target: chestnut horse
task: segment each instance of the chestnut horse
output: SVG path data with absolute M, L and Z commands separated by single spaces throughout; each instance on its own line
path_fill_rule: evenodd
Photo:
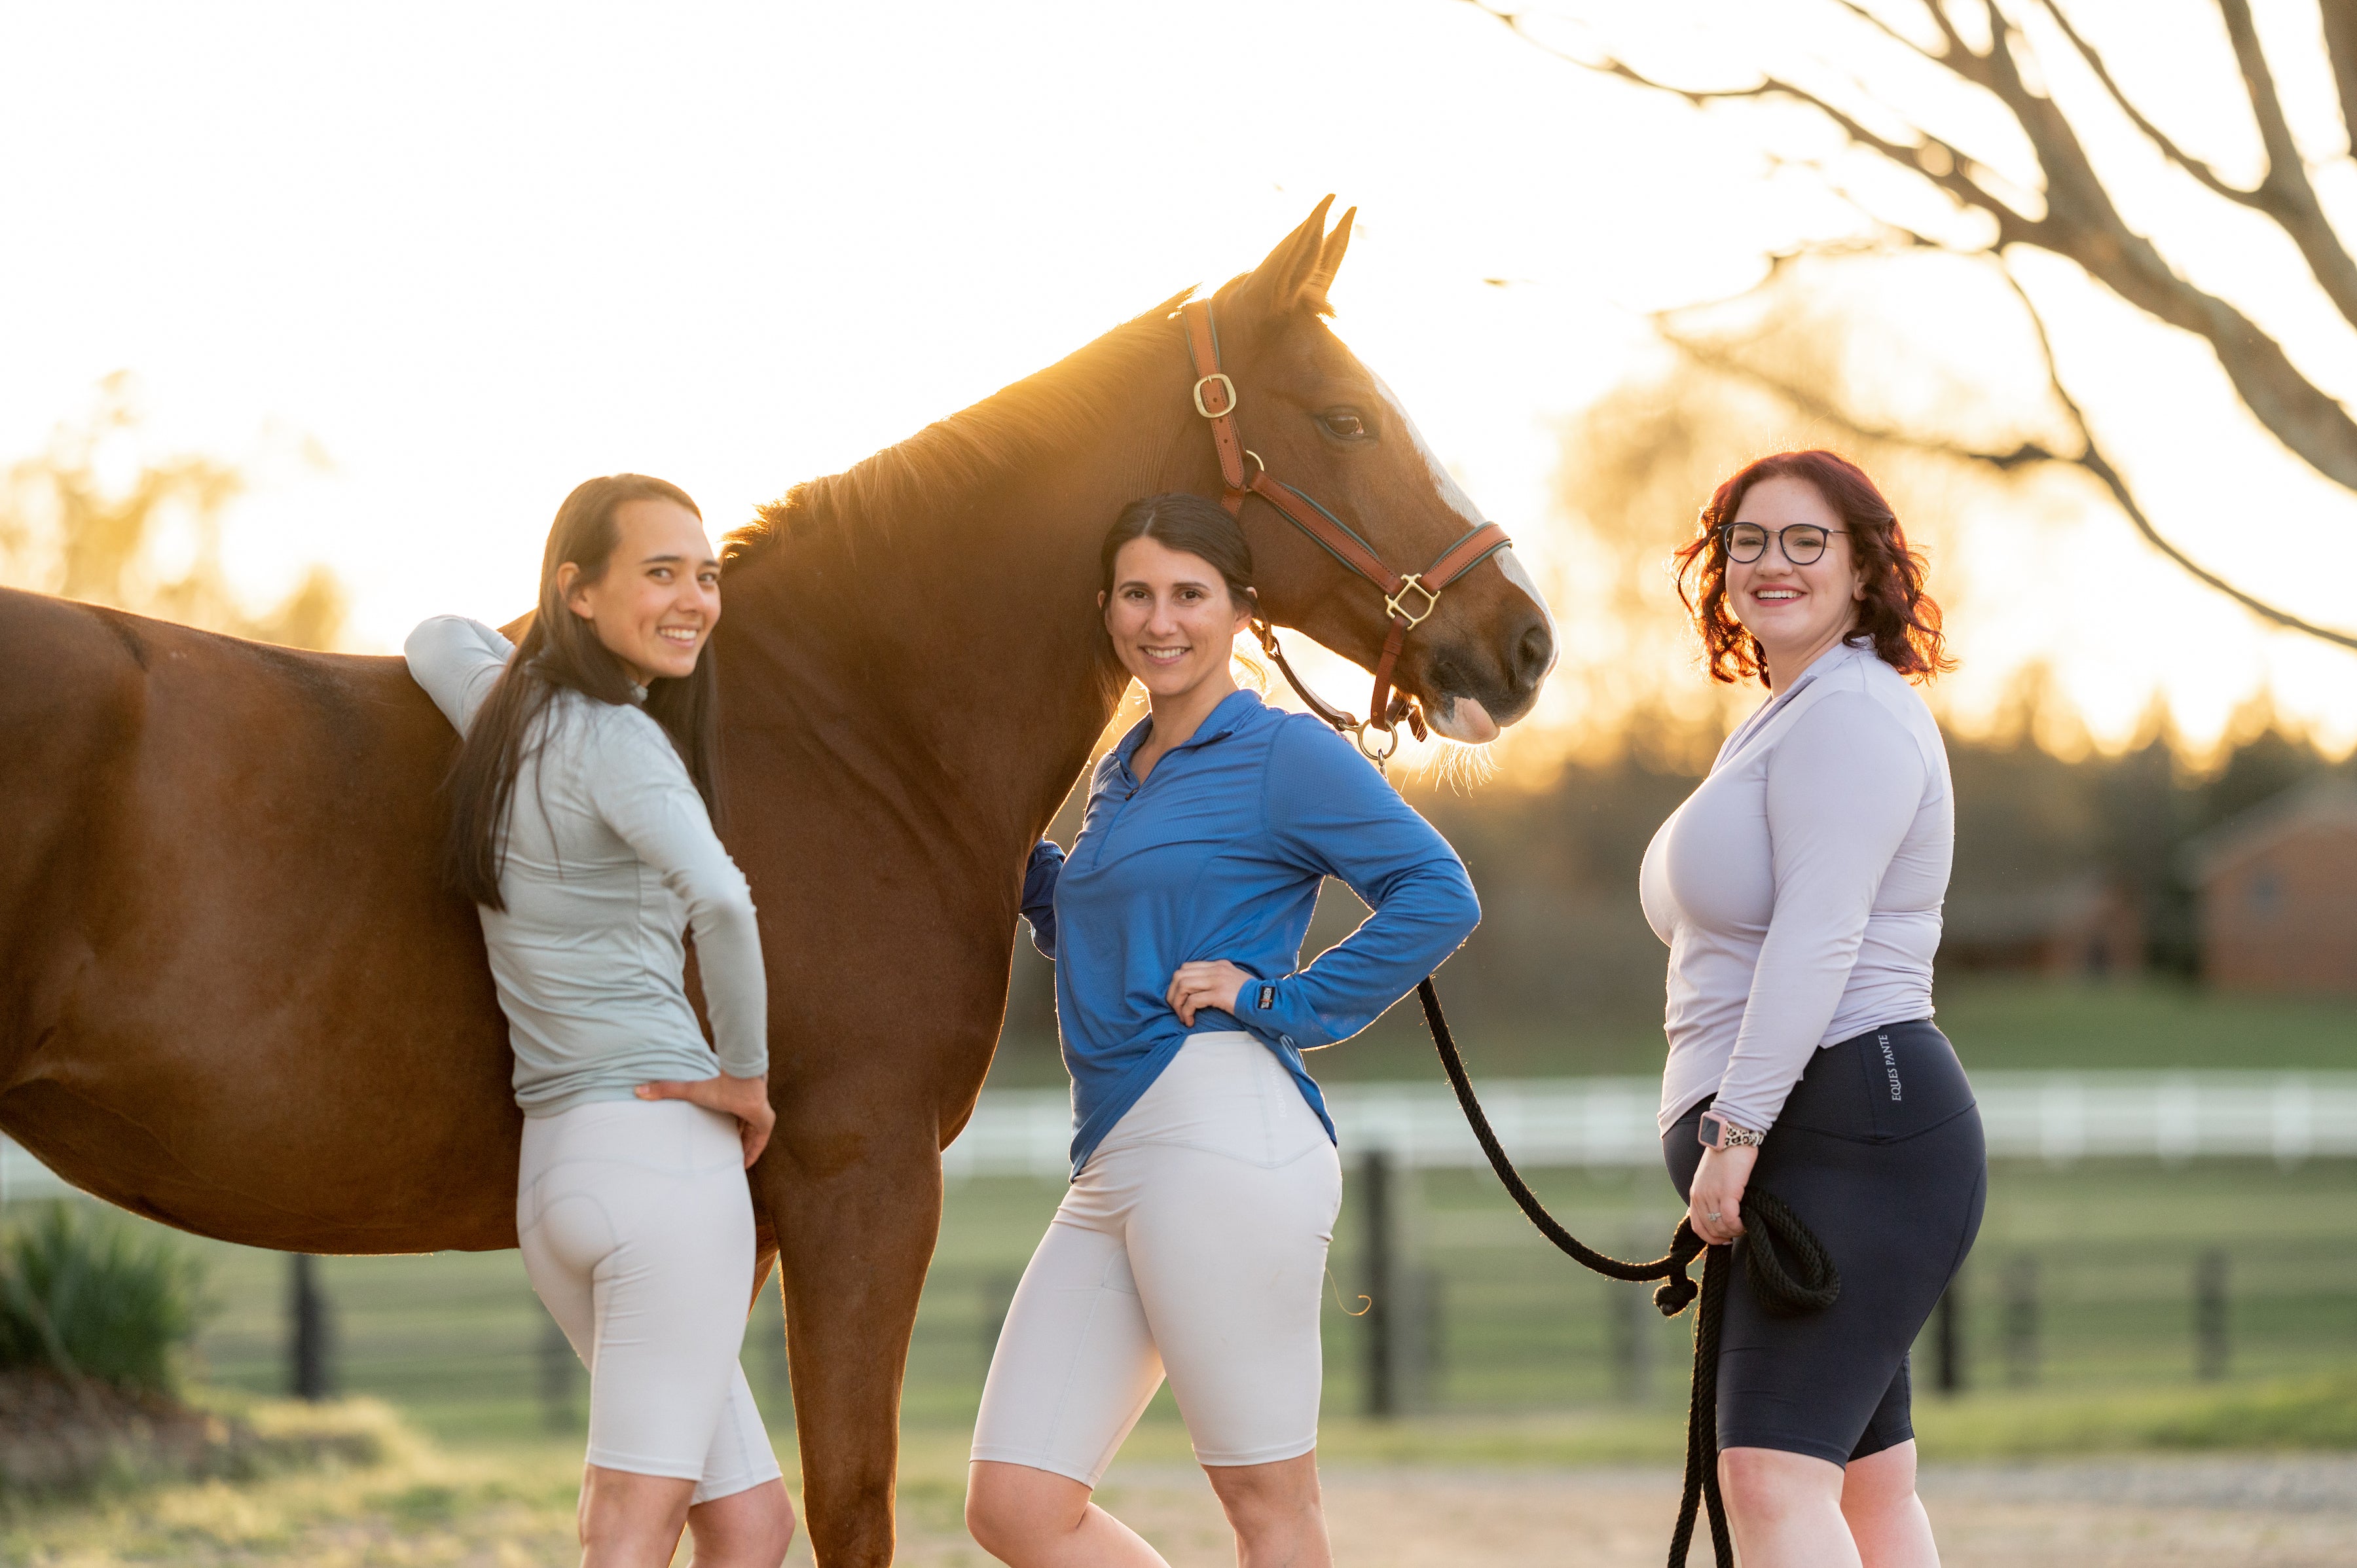
M 1173 300 L 844 474 L 802 484 L 731 541 L 719 628 L 727 840 L 758 902 L 769 966 L 776 1135 L 752 1173 L 761 1276 L 780 1259 L 811 1539 L 828 1568 L 890 1561 L 900 1378 L 942 1208 L 941 1153 L 971 1114 L 1003 1016 L 1022 865 L 1107 723 L 1122 685 L 1094 618 L 1099 540 L 1121 504 L 1142 494 L 1221 486 Z M 509 1090 L 510 1057 L 473 911 L 436 885 L 437 789 L 456 738 L 397 660 L 293 652 L 40 596 L 0 594 L 0 808 L 14 825 L 0 843 L 0 1124 L 70 1182 L 134 1211 L 210 1237 L 312 1253 L 512 1248 L 520 1120 Z M 1403 570 L 1427 563 L 1479 521 L 1388 392 L 1322 323 L 1351 219 L 1327 233 L 1325 203 L 1262 264 L 1213 296 L 1243 430 L 1271 471 L 1313 495 Z M 1527 711 L 1553 660 L 1552 625 L 1522 568 L 1502 552 L 1458 580 L 1408 642 L 1396 682 L 1443 735 L 1480 741 Z M 1370 665 L 1385 633 L 1382 596 L 1263 504 L 1243 510 L 1270 617 Z

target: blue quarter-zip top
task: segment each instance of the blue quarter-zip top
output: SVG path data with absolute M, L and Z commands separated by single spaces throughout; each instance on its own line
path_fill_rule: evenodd
M 1059 875 L 1053 844 L 1036 852 L 1023 900 L 1040 947 L 1057 961 L 1057 1004 L 1063 1055 L 1074 1084 L 1073 1173 L 1177 1055 L 1189 1034 L 1245 1028 L 1278 1055 L 1331 1135 L 1333 1124 L 1300 1053 L 1355 1035 L 1440 964 L 1472 931 L 1480 912 L 1469 877 L 1454 851 L 1342 737 L 1314 718 L 1271 708 L 1248 690 L 1223 698 L 1187 742 L 1162 757 L 1141 785 L 1130 762 L 1150 732 L 1150 717 L 1135 725 L 1092 772 L 1082 828 Z M 1235 1014 L 1200 1010 L 1190 1030 L 1165 1000 L 1171 975 L 1184 962 L 1226 959 L 1257 979 L 1242 992 Z M 1350 938 L 1299 970 L 1300 950 L 1323 877 L 1345 882 L 1374 911 Z

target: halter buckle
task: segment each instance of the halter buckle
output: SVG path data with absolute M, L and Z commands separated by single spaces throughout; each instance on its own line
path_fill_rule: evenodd
M 1421 582 L 1421 574 L 1407 574 L 1403 576 L 1400 587 L 1395 591 L 1385 595 L 1386 609 L 1391 616 L 1404 621 L 1410 629 L 1417 626 L 1436 609 L 1439 596 L 1438 590 L 1427 587 Z M 1424 596 L 1426 602 L 1421 611 L 1411 614 L 1402 604 L 1402 599 L 1411 589 Z
M 1214 420 L 1234 413 L 1239 403 L 1239 397 L 1233 382 L 1225 373 L 1216 371 L 1200 378 L 1192 388 L 1193 405 L 1203 418 Z M 1204 389 L 1215 382 L 1219 383 L 1224 394 L 1223 407 L 1216 411 L 1207 406 Z

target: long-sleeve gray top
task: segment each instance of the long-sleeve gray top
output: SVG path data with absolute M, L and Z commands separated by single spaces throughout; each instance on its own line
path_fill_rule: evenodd
M 1946 755 L 1936 724 L 1919 693 L 1867 647 L 1845 642 L 1825 653 L 1727 739 L 1707 778 L 1656 832 L 1640 872 L 1642 907 L 1656 934 L 1670 946 L 1662 1130 L 1715 1091 L 1715 1110 L 1738 1125 L 1767 1131 L 1815 1050 L 1881 1025 L 1931 1017 L 1932 963 L 1953 854 L 1954 812 Z
M 706 807 L 667 735 L 645 711 L 558 689 L 527 743 L 501 836 L 503 911 L 478 907 L 499 996 L 511 1026 L 516 1101 L 527 1116 L 546 1117 L 594 1101 L 629 1100 L 641 1082 L 712 1078 L 716 1065 L 685 993 L 683 932 L 692 927 L 720 1069 L 740 1078 L 767 1072 L 766 986 L 754 908 L 746 881 L 715 833 Z M 514 650 L 495 629 L 458 617 L 438 617 L 417 626 L 404 647 L 411 674 L 463 735 Z

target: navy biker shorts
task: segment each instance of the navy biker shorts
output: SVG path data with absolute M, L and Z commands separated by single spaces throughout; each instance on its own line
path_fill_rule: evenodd
M 1840 1466 L 1911 1439 L 1908 1357 L 1911 1346 L 1972 1246 L 1982 1219 L 1988 1179 L 1982 1127 L 1969 1083 L 1948 1039 L 1929 1021 L 1920 1019 L 1874 1029 L 1816 1051 L 1764 1143 L 1749 1185 L 1772 1192 L 1823 1241 L 1841 1278 L 1840 1297 L 1824 1312 L 1795 1317 L 1770 1317 L 1759 1306 L 1739 1256 L 1729 1278 L 1718 1368 L 1717 1420 L 1720 1447 L 1760 1447 L 1811 1455 Z M 1707 1099 L 1692 1107 L 1663 1136 L 1664 1163 L 1683 1199 L 1703 1155 L 1696 1130 Z

